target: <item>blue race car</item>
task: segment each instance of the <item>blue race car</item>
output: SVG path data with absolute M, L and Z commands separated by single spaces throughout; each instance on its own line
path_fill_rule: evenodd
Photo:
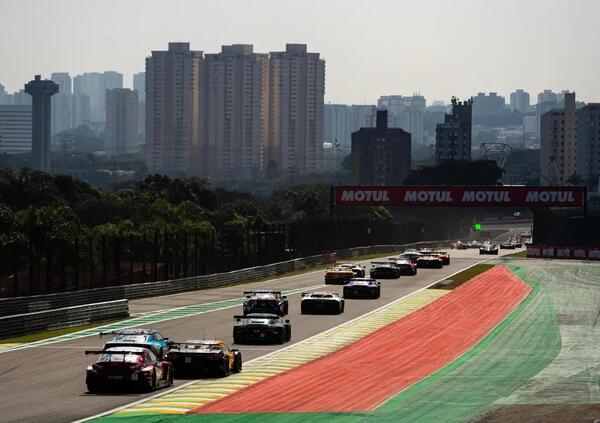
M 126 329 L 111 331 L 101 332 L 100 337 L 108 335 L 114 335 L 114 337 L 111 341 L 106 343 L 103 348 L 105 350 L 109 348 L 129 346 L 134 347 L 141 347 L 149 349 L 160 359 L 163 359 L 166 355 L 173 343 L 169 339 L 162 336 L 158 331 L 151 329 Z

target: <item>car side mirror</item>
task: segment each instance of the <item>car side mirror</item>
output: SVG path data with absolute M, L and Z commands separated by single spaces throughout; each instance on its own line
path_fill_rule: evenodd
M 170 338 L 167 337 L 163 338 L 165 341 L 169 341 L 169 339 Z
M 290 320 L 285 320 L 285 323 L 288 324 L 290 323 Z
M 239 353 L 239 349 L 230 349 L 231 352 L 235 353 Z
M 287 296 L 282 296 L 282 299 L 287 299 Z

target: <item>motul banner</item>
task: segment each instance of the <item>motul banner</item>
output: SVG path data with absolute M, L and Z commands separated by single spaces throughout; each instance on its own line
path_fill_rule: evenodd
M 365 186 L 335 186 L 335 205 L 342 206 L 352 206 L 363 205 L 376 206 L 380 205 L 389 206 L 502 206 L 555 207 L 584 207 L 586 194 L 584 187 L 512 187 L 490 186 Z
M 538 258 L 569 259 L 600 260 L 600 247 L 561 247 L 542 245 L 526 245 L 527 253 L 527 257 Z

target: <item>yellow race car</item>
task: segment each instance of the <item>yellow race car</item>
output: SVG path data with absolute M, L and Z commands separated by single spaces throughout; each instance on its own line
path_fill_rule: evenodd
M 172 363 L 175 371 L 175 375 L 182 376 L 180 375 L 215 374 L 225 377 L 232 373 L 239 373 L 242 369 L 242 357 L 240 351 L 236 349 L 230 349 L 223 341 L 217 340 L 189 340 L 182 343 L 174 343 L 168 353 L 166 359 Z
M 326 270 L 325 277 L 325 284 L 344 284 L 348 280 L 352 278 L 357 276 L 357 273 L 348 267 L 342 266 L 337 266 Z

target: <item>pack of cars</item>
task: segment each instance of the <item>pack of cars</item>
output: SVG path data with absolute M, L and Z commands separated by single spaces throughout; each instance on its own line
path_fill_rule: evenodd
M 231 348 L 220 340 L 192 339 L 182 342 L 173 341 L 152 329 L 136 328 L 101 332 L 100 337 L 112 336 L 111 340 L 105 343 L 102 349 L 84 352 L 88 355 L 98 355 L 96 362 L 88 366 L 86 372 L 86 384 L 90 393 L 100 392 L 118 386 L 126 386 L 148 391 L 173 385 L 174 377 L 193 377 L 202 374 L 224 377 L 242 371 L 242 353 L 237 349 Z M 340 314 L 345 312 L 346 299 L 376 299 L 381 297 L 381 283 L 376 279 L 397 278 L 403 275 L 416 275 L 418 267 L 427 267 L 428 260 L 442 267 L 446 259 L 449 263 L 449 255 L 445 252 L 424 249 L 407 251 L 397 257 L 384 261 L 371 262 L 370 277 L 366 277 L 366 267 L 352 263 L 345 263 L 326 270 L 325 283 L 343 283 L 343 294 L 322 291 L 301 294 L 300 307 L 301 314 Z M 289 299 L 279 291 L 269 290 L 257 290 L 243 292 L 243 315 L 234 316 L 233 331 L 234 344 L 246 344 L 269 343 L 282 344 L 291 340 L 292 331 L 291 322 L 283 317 L 289 313 Z

